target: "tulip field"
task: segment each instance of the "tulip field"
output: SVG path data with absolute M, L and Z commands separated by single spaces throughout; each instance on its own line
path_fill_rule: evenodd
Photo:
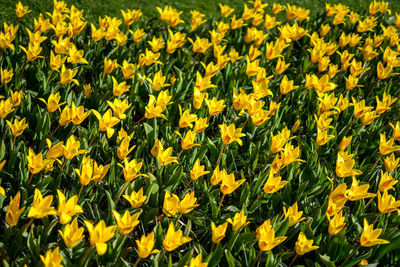
M 181 11 L 172 4 L 158 4 L 154 9 L 155 18 L 148 18 L 141 9 L 124 8 L 114 15 L 102 14 L 97 18 L 69 2 L 55 0 L 38 14 L 24 1 L 13 4 L 13 11 L 2 18 L 0 29 L 0 260 L 1 266 L 202 266 L 396 266 L 400 260 L 400 183 L 400 15 L 394 2 L 371 1 L 357 9 L 339 1 L 315 9 L 296 4 L 255 0 L 238 5 L 237 1 L 210 4 L 218 11 L 215 15 L 199 10 Z

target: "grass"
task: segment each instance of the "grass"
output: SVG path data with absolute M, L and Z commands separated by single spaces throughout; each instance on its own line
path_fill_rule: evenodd
M 196 0 L 181 0 L 177 1 L 159 0 L 99 0 L 95 1 L 89 0 L 64 0 L 69 6 L 73 4 L 79 9 L 85 9 L 85 17 L 92 22 L 97 21 L 99 16 L 103 16 L 106 14 L 110 16 L 122 17 L 120 11 L 122 9 L 141 9 L 146 18 L 151 18 L 158 15 L 155 7 L 160 6 L 171 5 L 181 11 L 183 11 L 183 17 L 186 21 L 190 21 L 190 10 L 197 10 L 205 14 L 209 17 L 215 17 L 219 12 L 218 3 L 227 4 L 232 7 L 243 9 L 243 4 L 247 1 L 239 0 L 204 0 L 200 1 Z M 331 3 L 337 3 L 338 1 L 314 0 L 299 0 L 279 1 L 266 0 L 262 1 L 271 5 L 275 2 L 288 3 L 298 5 L 311 10 L 311 16 L 316 16 L 320 10 L 324 8 L 326 2 Z M 11 22 L 16 19 L 15 10 L 16 0 L 2 0 L 0 3 L 0 15 L 3 21 Z M 23 0 L 22 3 L 29 6 L 35 17 L 44 10 L 49 10 L 49 6 L 53 5 L 53 0 Z M 368 9 L 370 1 L 364 0 L 341 0 L 340 2 L 348 6 L 352 9 L 361 13 L 365 13 Z M 389 7 L 394 11 L 399 11 L 400 7 L 397 0 L 389 0 Z

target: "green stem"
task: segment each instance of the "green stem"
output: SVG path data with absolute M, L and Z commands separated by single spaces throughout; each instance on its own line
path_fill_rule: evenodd
M 222 154 L 225 149 L 227 145 L 224 144 L 219 154 L 216 165 L 217 167 L 219 164 L 219 162 L 221 158 Z
M 82 259 L 81 263 L 79 264 L 82 266 L 84 266 L 84 264 L 86 261 L 90 253 L 92 248 L 91 244 L 90 244 L 83 258 Z

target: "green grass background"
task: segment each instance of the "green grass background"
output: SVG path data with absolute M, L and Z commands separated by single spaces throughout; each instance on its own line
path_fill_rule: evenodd
M 206 14 L 208 18 L 217 16 L 219 13 L 218 3 L 226 4 L 239 9 L 243 9 L 243 4 L 247 1 L 239 0 L 176 0 L 174 1 L 162 0 L 74 0 L 64 0 L 69 5 L 73 4 L 80 9 L 84 9 L 86 18 L 90 21 L 97 21 L 99 16 L 116 16 L 122 18 L 120 11 L 122 9 L 136 9 L 140 8 L 143 12 L 146 18 L 151 18 L 158 15 L 155 6 L 163 7 L 166 5 L 170 5 L 183 12 L 183 18 L 189 21 L 190 15 L 190 10 L 194 9 Z M 263 0 L 263 3 L 269 3 L 271 6 L 273 2 L 278 2 L 282 4 L 288 3 L 297 5 L 311 10 L 311 16 L 317 15 L 319 11 L 325 7 L 325 3 L 342 3 L 348 6 L 357 12 L 364 13 L 368 10 L 369 5 L 371 1 L 367 0 L 343 0 L 339 1 L 313 0 L 295 0 L 281 1 Z M 51 12 L 53 5 L 53 0 L 20 0 L 24 5 L 28 5 L 32 13 L 35 17 L 40 13 Z M 0 16 L 2 21 L 12 22 L 16 19 L 15 10 L 15 5 L 19 2 L 16 0 L 0 0 Z M 389 8 L 393 11 L 400 11 L 400 0 L 389 0 Z

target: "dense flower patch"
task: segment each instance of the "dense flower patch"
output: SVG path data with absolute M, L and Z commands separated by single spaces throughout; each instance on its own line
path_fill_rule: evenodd
M 272 7 L 258 0 L 247 2 L 241 12 L 220 4 L 220 18 L 210 18 L 193 9 L 190 21 L 183 21 L 181 12 L 169 6 L 157 7 L 160 17 L 146 22 L 140 10 L 121 10 L 122 18 L 100 17 L 98 23 L 85 21 L 85 12 L 63 2 L 54 0 L 54 7 L 38 17 L 30 17 L 29 8 L 19 2 L 16 7 L 16 21 L 4 23 L 0 36 L 1 91 L 0 102 L 0 208 L 0 257 L 4 266 L 39 266 L 131 265 L 150 266 L 274 266 L 279 265 L 334 266 L 375 264 L 393 266 L 399 261 L 398 250 L 400 243 L 398 178 L 400 127 L 399 39 L 400 15 L 391 13 L 386 2 L 372 2 L 368 11 L 356 12 L 341 4 L 329 4 L 311 20 L 309 10 L 297 6 L 274 3 Z

